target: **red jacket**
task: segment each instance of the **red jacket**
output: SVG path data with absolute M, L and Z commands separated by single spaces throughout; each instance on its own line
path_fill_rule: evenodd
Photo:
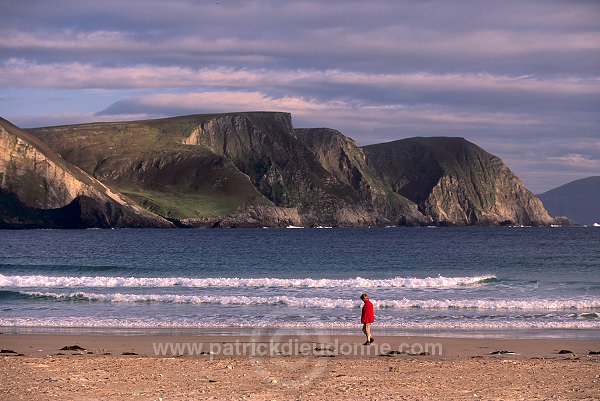
M 366 299 L 363 306 L 362 311 L 361 319 L 361 323 L 365 324 L 366 323 L 373 323 L 374 321 L 374 309 L 373 305 L 369 299 Z

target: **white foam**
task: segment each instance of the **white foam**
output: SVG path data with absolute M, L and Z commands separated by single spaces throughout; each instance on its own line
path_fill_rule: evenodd
M 23 294 L 36 297 L 45 297 L 59 299 L 85 300 L 107 302 L 157 302 L 191 304 L 208 304 L 231 305 L 284 305 L 289 307 L 308 308 L 353 308 L 359 306 L 357 302 L 352 300 L 313 298 L 304 298 L 289 296 L 257 297 L 252 296 L 204 296 L 188 295 L 166 294 L 133 294 L 115 293 L 107 294 L 84 292 L 63 293 L 43 292 L 22 292 Z
M 170 319 L 166 320 L 152 319 L 119 319 L 69 317 L 67 318 L 0 318 L 0 327 L 39 327 L 62 328 L 199 328 L 248 328 L 252 329 L 261 328 L 318 329 L 357 329 L 357 323 L 344 321 L 276 322 L 272 322 L 261 320 L 256 320 L 251 323 L 239 321 L 218 322 L 205 319 L 198 321 L 191 319 Z M 496 321 L 444 321 L 410 322 L 377 322 L 378 329 L 423 330 L 524 330 L 540 329 L 544 330 L 571 329 L 600 330 L 600 323 L 587 321 Z
M 549 310 L 586 309 L 593 309 L 600 308 L 600 298 L 549 299 L 541 299 L 535 298 L 531 299 L 519 300 L 481 299 L 437 300 L 433 299 L 423 300 L 410 300 L 405 298 L 401 300 L 379 301 L 373 303 L 380 308 L 412 308 L 435 309 L 471 309 L 494 310 L 498 309 Z
M 168 287 L 175 286 L 200 288 L 215 287 L 288 287 L 329 288 L 392 288 L 396 287 L 411 288 L 446 288 L 480 284 L 487 280 L 495 279 L 496 275 L 487 275 L 468 277 L 445 277 L 409 278 L 397 277 L 389 279 L 367 279 L 359 277 L 348 279 L 320 279 L 304 278 L 294 279 L 272 278 L 198 278 L 176 277 L 167 278 L 155 277 L 121 277 L 99 276 L 63 276 L 23 275 L 7 276 L 0 274 L 0 287 L 151 287 Z
M 153 302 L 199 304 L 242 305 L 283 305 L 296 308 L 320 308 L 339 309 L 358 308 L 363 304 L 360 300 L 332 298 L 316 298 L 285 296 L 277 296 L 267 297 L 234 295 L 226 296 L 159 294 L 135 294 L 113 293 L 108 294 L 85 292 L 62 293 L 46 292 L 22 292 L 23 294 L 36 297 L 45 297 L 59 299 L 77 299 L 93 301 L 114 302 Z M 437 300 L 433 299 L 421 300 L 413 300 L 404 298 L 399 300 L 372 300 L 375 307 L 382 308 L 407 309 L 411 308 L 434 309 L 468 309 L 491 310 L 513 309 L 518 310 L 587 310 L 600 309 L 600 298 L 548 299 L 505 300 L 491 299 L 479 299 Z

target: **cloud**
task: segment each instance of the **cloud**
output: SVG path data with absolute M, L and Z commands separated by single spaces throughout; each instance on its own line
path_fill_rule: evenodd
M 118 101 L 103 111 L 98 115 L 109 114 L 115 115 L 123 113 L 127 114 L 145 112 L 152 114 L 164 113 L 169 114 L 175 114 L 190 113 L 195 114 L 221 112 L 225 110 L 238 110 L 242 111 L 255 110 L 266 110 L 292 112 L 307 110 L 317 111 L 324 108 L 323 105 L 298 98 L 290 97 L 274 99 L 258 92 L 206 92 L 202 93 L 166 94 L 136 96 Z
M 75 113 L 59 113 L 47 114 L 25 115 L 14 115 L 8 116 L 9 121 L 21 128 L 28 128 L 65 125 L 90 123 L 91 122 L 135 121 L 150 118 L 149 114 L 119 114 L 113 115 L 107 114 L 99 115 L 95 113 L 73 112 Z
M 259 90 L 272 96 L 311 97 L 324 101 L 329 101 L 354 99 L 356 103 L 401 104 L 452 104 L 460 108 L 474 108 L 500 111 L 541 109 L 546 112 L 551 109 L 586 111 L 596 111 L 595 103 L 600 101 L 600 79 L 542 78 L 534 76 L 515 76 L 484 74 L 460 74 L 454 73 L 436 74 L 425 72 L 401 73 L 370 73 L 342 70 L 278 70 L 260 69 L 202 68 L 198 69 L 175 66 L 164 67 L 147 65 L 120 67 L 107 67 L 76 63 L 34 64 L 21 59 L 9 59 L 0 65 L 0 87 L 18 87 L 85 89 L 110 89 L 114 90 L 172 88 L 208 88 L 223 90 L 238 89 L 248 91 Z
M 249 111 L 266 110 L 291 112 L 293 117 L 304 124 L 334 127 L 344 131 L 351 136 L 357 133 L 359 142 L 367 143 L 371 142 L 365 134 L 377 130 L 410 131 L 410 127 L 435 126 L 442 127 L 448 125 L 466 128 L 470 126 L 480 127 L 485 126 L 510 127 L 543 123 L 527 116 L 516 114 L 485 112 L 474 113 L 466 112 L 458 112 L 433 105 L 418 106 L 369 104 L 339 101 L 321 101 L 296 97 L 272 97 L 259 92 L 203 92 L 201 93 L 161 94 L 135 96 L 116 102 L 104 110 L 99 115 L 137 114 L 146 113 L 157 116 L 170 115 L 213 113 L 227 111 Z
M 433 2 L 423 3 L 378 1 L 367 4 L 359 2 L 322 2 L 304 1 L 291 3 L 272 1 L 243 2 L 229 1 L 199 6 L 193 2 L 173 1 L 166 8 L 159 2 L 145 2 L 142 7 L 137 1 L 104 2 L 102 6 L 82 5 L 69 1 L 59 0 L 55 10 L 39 3 L 26 7 L 16 3 L 6 9 L 5 19 L 13 22 L 0 28 L 0 49 L 9 57 L 33 58 L 45 62 L 68 61 L 105 63 L 152 64 L 174 63 L 197 68 L 207 64 L 216 65 L 281 68 L 295 67 L 325 69 L 342 65 L 353 70 L 389 72 L 396 70 L 433 70 L 508 72 L 513 74 L 537 72 L 562 74 L 568 71 L 589 72 L 591 66 L 598 65 L 600 45 L 596 17 L 600 16 L 600 7 L 592 3 L 562 4 L 507 2 L 497 4 L 486 2 Z M 70 9 L 69 15 L 61 15 L 56 10 Z
M 551 2 L 544 0 L 469 1 L 333 0 L 301 0 L 287 3 L 277 0 L 222 0 L 217 2 L 117 0 L 82 2 L 77 0 L 35 1 L 4 0 L 2 6 L 3 22 L 0 27 L 0 112 L 27 126 L 156 117 L 194 113 L 251 110 L 276 110 L 292 112 L 295 126 L 327 126 L 341 130 L 362 144 L 386 141 L 417 135 L 461 135 L 502 157 L 535 187 L 562 180 L 566 174 L 588 174 L 597 167 L 600 118 L 600 3 L 596 1 Z M 60 102 L 44 99 L 54 93 L 60 93 Z
M 563 156 L 557 157 L 549 157 L 548 160 L 550 162 L 555 163 L 561 166 L 571 168 L 575 168 L 579 170 L 588 170 L 593 173 L 594 172 L 600 172 L 600 159 L 595 159 L 591 156 L 587 154 L 570 153 Z
M 0 68 L 0 87 L 34 87 L 84 89 L 93 88 L 108 88 L 117 89 L 200 86 L 249 88 L 257 85 L 284 88 L 326 84 L 378 88 L 403 88 L 448 91 L 487 90 L 561 94 L 600 94 L 600 78 L 582 79 L 563 78 L 539 79 L 533 75 L 523 76 L 501 76 L 489 74 L 459 74 L 455 73 L 437 74 L 425 72 L 403 73 L 369 73 L 336 69 L 318 70 L 286 70 L 215 68 L 202 68 L 198 69 L 175 66 L 166 67 L 147 65 L 142 65 L 123 67 L 109 67 L 78 63 L 60 63 L 42 64 L 32 63 L 22 59 L 11 58 L 3 62 Z

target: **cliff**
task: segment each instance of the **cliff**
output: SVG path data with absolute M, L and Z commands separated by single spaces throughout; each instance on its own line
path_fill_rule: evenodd
M 164 227 L 173 226 L 170 222 L 143 209 L 120 194 L 115 192 L 76 167 L 67 162 L 37 138 L 21 130 L 4 119 L 0 119 L 0 227 L 39 227 L 62 228 L 113 227 Z
M 375 209 L 379 215 L 380 221 L 387 220 L 389 224 L 402 225 L 413 225 L 426 224 L 431 222 L 418 211 L 416 204 L 404 197 L 390 190 L 385 184 L 367 164 L 364 151 L 356 145 L 355 141 L 345 136 L 339 131 L 327 128 L 312 128 L 308 129 L 296 129 L 295 132 L 299 140 L 303 142 L 315 156 L 318 163 L 338 181 L 346 186 L 348 191 L 353 191 Z
M 69 207 L 69 212 L 102 217 L 103 226 L 151 226 L 171 223 L 183 227 L 248 227 L 297 225 L 310 226 L 456 225 L 549 224 L 553 222 L 539 201 L 498 158 L 461 138 L 416 138 L 358 148 L 354 141 L 336 130 L 324 128 L 294 129 L 290 113 L 248 112 L 207 115 L 195 115 L 143 121 L 86 124 L 32 129 L 26 133 L 11 126 L 54 167 L 48 169 L 37 162 L 42 156 L 20 151 L 6 133 L 1 173 L 5 219 L 15 219 L 18 207 L 46 211 Z M 30 179 L 24 171 L 35 172 Z M 61 179 L 48 179 L 63 174 Z
M 540 202 L 498 157 L 492 155 L 475 145 L 461 138 L 432 137 L 430 138 L 413 138 L 381 144 L 365 146 L 363 149 L 367 157 L 367 163 L 392 190 L 416 203 L 423 214 L 430 217 L 435 225 L 548 225 L 554 223 Z
M 181 143 L 204 121 L 212 117 L 203 115 L 166 119 L 130 122 L 108 123 L 98 123 L 36 129 L 31 131 L 70 162 L 80 167 L 91 175 L 134 200 L 141 206 L 182 226 L 206 226 L 218 225 L 218 216 L 230 216 L 251 205 L 272 205 L 272 203 L 255 189 L 248 176 L 239 171 L 231 160 L 215 154 L 205 147 L 191 146 Z
M 315 155 L 297 137 L 292 126 L 291 117 L 288 113 L 266 113 L 239 113 L 220 116 L 200 124 L 182 143 L 206 147 L 215 153 L 233 161 L 238 169 L 248 176 L 256 188 L 277 206 L 296 209 L 304 226 L 317 225 L 359 226 L 377 224 L 377 214 L 370 205 L 366 202 L 344 182 L 339 180 L 329 172 L 316 160 Z
M 345 225 L 375 225 L 377 216 L 370 206 L 339 183 L 314 160 L 314 155 L 295 137 L 289 113 L 258 112 L 187 116 L 167 119 L 117 123 L 99 123 L 35 129 L 30 131 L 62 155 L 65 159 L 134 200 L 140 205 L 183 226 L 230 226 Z

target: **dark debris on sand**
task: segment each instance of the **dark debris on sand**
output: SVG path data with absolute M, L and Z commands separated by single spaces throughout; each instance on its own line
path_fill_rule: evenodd
M 563 349 L 562 349 L 557 353 L 560 354 L 573 354 L 573 352 L 569 350 Z
M 23 356 L 25 355 L 21 353 L 17 353 L 16 351 L 8 349 L 1 349 L 0 352 L 0 354 L 4 354 L 8 356 L 8 355 L 13 356 Z
M 72 351 L 85 351 L 86 349 L 81 347 L 77 345 L 74 345 L 70 346 L 65 346 L 59 350 L 63 351 L 61 350 Z
M 504 354 L 512 355 L 516 354 L 516 352 L 505 350 L 498 350 L 496 351 L 490 352 L 489 355 L 506 355 Z

